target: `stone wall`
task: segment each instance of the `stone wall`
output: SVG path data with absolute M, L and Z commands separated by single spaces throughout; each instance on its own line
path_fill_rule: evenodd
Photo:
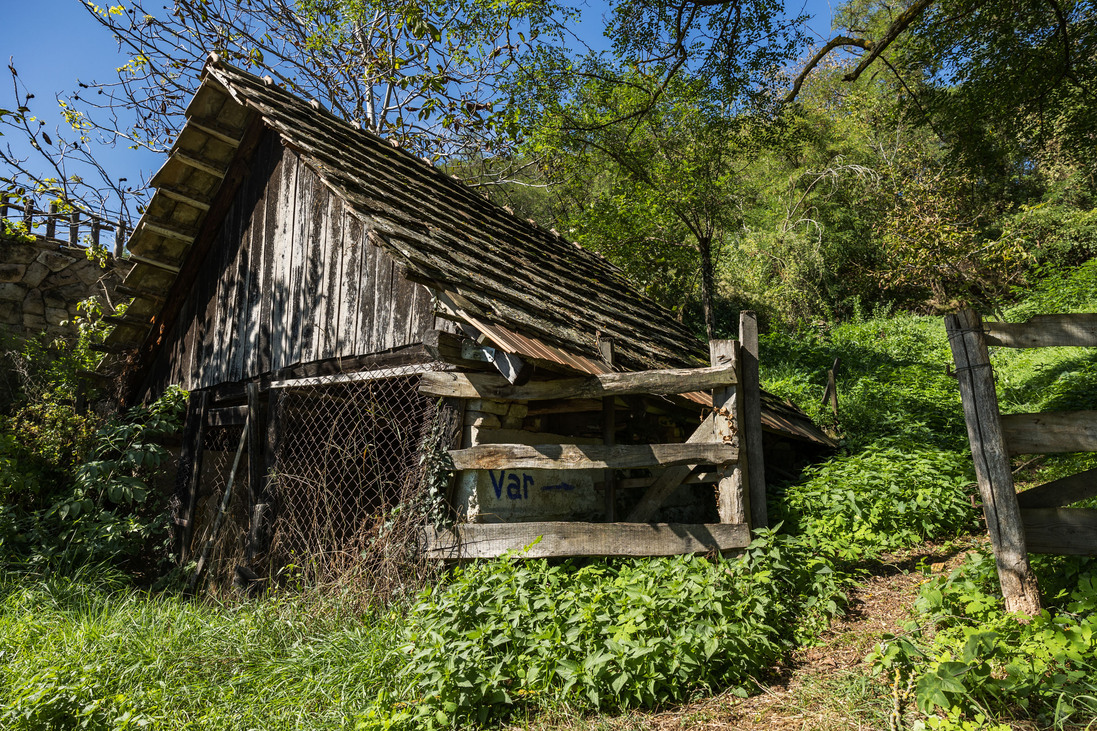
M 0 327 L 12 334 L 23 336 L 45 333 L 51 336 L 69 336 L 75 334 L 75 328 L 60 324 L 71 321 L 77 314 L 77 303 L 96 295 L 109 313 L 110 306 L 117 303 L 115 288 L 121 281 L 124 271 L 109 255 L 105 269 L 87 256 L 85 248 L 67 246 L 56 239 L 40 238 L 31 243 L 0 239 Z

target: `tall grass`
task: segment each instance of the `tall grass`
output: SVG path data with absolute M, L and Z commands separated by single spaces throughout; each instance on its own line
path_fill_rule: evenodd
M 0 729 L 106 729 L 147 727 L 169 729 L 339 729 L 348 727 L 349 719 L 371 701 L 392 670 L 398 613 L 347 616 L 338 602 L 319 603 L 300 598 L 220 605 L 152 595 L 126 588 L 123 581 L 89 575 L 33 581 L 0 580 Z

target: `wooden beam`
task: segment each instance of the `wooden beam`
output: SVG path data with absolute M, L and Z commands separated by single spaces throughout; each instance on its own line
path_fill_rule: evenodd
M 618 373 L 609 373 L 587 377 L 531 382 L 521 386 L 513 386 L 501 377 L 490 374 L 443 372 L 425 373 L 419 390 L 426 395 L 459 398 L 480 398 L 500 400 L 538 400 L 580 398 L 603 398 L 610 396 L 637 394 L 666 395 L 687 393 L 735 384 L 735 368 L 727 366 L 712 368 L 673 369 Z
M 127 257 L 128 260 L 140 263 L 148 266 L 175 274 L 179 273 L 181 269 L 179 265 L 139 255 L 130 251 Z
M 616 398 L 611 395 L 602 399 L 603 405 L 603 419 L 602 430 L 603 446 L 614 446 L 616 439 Z M 616 471 L 608 468 L 603 475 L 604 504 L 605 522 L 610 523 L 616 522 Z M 615 356 L 614 341 L 612 337 L 599 335 L 598 342 L 600 352 L 603 360 L 610 369 L 614 366 Z
M 1020 348 L 1068 346 L 1097 347 L 1097 314 L 1089 313 L 1059 314 L 1037 315 L 1022 323 L 989 322 L 984 324 L 987 345 Z
M 210 207 L 210 202 L 201 200 L 175 189 L 164 186 L 157 189 L 156 194 L 164 196 L 177 202 L 181 202 L 203 211 L 208 211 Z
M 227 406 L 229 407 L 212 408 L 208 409 L 207 422 L 208 426 L 216 427 L 239 426 L 245 423 L 248 415 L 248 409 L 244 406 Z
M 758 324 L 756 313 L 752 311 L 742 311 L 740 315 L 739 329 L 741 381 L 740 388 L 742 395 L 742 420 L 738 426 L 740 437 L 740 447 L 746 455 L 748 490 L 750 501 L 750 526 L 754 529 L 768 527 L 768 515 L 761 417 L 761 392 L 760 388 Z
M 657 466 L 705 464 L 720 465 L 734 463 L 738 457 L 738 450 L 730 444 L 711 443 L 697 444 L 617 445 L 613 446 L 544 444 L 530 446 L 515 444 L 483 444 L 449 452 L 456 470 L 541 469 L 638 469 Z
M 981 321 L 977 314 L 970 309 L 945 317 L 945 325 L 955 363 L 969 440 L 986 520 L 995 554 L 997 568 L 1006 609 L 1032 615 L 1039 613 L 1041 606 L 1038 582 L 1029 564 L 1024 530 L 1013 482 L 1009 454 L 1002 432 L 991 364 Z
M 629 523 L 643 523 L 649 521 L 654 513 L 662 504 L 682 483 L 697 465 L 669 466 L 654 481 L 627 517 Z M 709 414 L 687 440 L 686 444 L 711 443 L 714 439 L 714 416 Z
M 222 178 L 226 177 L 226 170 L 221 167 L 214 161 L 205 160 L 178 150 L 171 154 L 171 159 L 198 170 L 217 178 Z
M 715 483 L 718 479 L 717 473 L 710 471 L 705 471 L 701 472 L 693 472 L 680 481 L 680 485 L 709 484 Z M 659 478 L 655 477 L 643 477 L 639 478 L 628 478 L 617 481 L 618 488 L 625 489 L 648 488 Z M 678 469 L 674 467 L 666 469 Z
M 717 509 L 722 523 L 747 523 L 750 518 L 750 496 L 747 489 L 749 465 L 743 460 L 746 452 L 740 452 L 740 461 L 732 465 L 727 465 L 718 471 L 720 475 L 717 485 Z M 713 390 L 714 420 L 714 442 L 740 447 L 741 441 L 737 426 L 743 422 L 742 400 L 735 386 Z M 741 382 L 740 373 L 739 344 L 733 340 L 713 340 L 709 342 L 712 367 L 727 366 L 734 368 L 737 382 Z
M 1050 508 L 1065 507 L 1074 503 L 1097 496 L 1097 469 L 1092 469 L 1040 485 L 1017 494 L 1018 503 L 1022 510 L 1033 508 Z
M 1076 411 L 1005 415 L 1001 417 L 1001 425 L 1004 438 L 1011 454 L 1044 454 L 1068 452 L 1084 452 L 1097 451 L 1097 411 Z
M 748 527 L 741 524 L 641 524 L 619 523 L 535 522 L 531 523 L 463 524 L 451 529 L 426 528 L 426 555 L 430 558 L 451 560 L 497 558 L 509 552 L 516 558 L 600 557 L 661 556 L 737 551 L 748 546 L 751 540 Z
M 186 127 L 197 130 L 226 144 L 233 147 L 238 147 L 241 142 L 240 137 L 242 137 L 243 130 L 235 131 L 235 137 L 229 129 L 222 126 L 211 120 L 201 120 L 194 118 L 189 118 L 186 123 Z
M 141 228 L 157 235 L 179 241 L 189 244 L 192 243 L 195 237 L 194 233 L 183 231 L 169 226 L 162 223 L 155 223 L 144 219 L 141 224 Z
M 1021 514 L 1024 525 L 1026 541 L 1030 552 L 1063 555 L 1078 555 L 1097 556 L 1097 509 L 1059 508 L 1022 509 Z

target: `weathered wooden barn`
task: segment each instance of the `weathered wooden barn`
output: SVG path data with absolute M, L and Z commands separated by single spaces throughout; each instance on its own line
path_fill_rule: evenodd
M 702 552 L 744 546 L 750 514 L 764 522 L 762 450 L 776 467 L 797 449 L 834 446 L 800 411 L 758 392 L 755 355 L 732 340 L 713 344 L 713 354 L 663 308 L 640 294 L 611 263 L 556 234 L 512 215 L 430 164 L 253 75 L 211 58 L 169 158 L 152 180 L 156 192 L 128 244 L 134 266 L 120 291 L 134 299 L 107 342 L 126 371 L 130 402 L 149 400 L 174 383 L 192 392 L 180 468 L 178 519 L 184 552 L 197 557 L 221 534 L 228 535 L 222 557 L 328 551 L 354 558 L 398 503 L 427 489 L 461 527 L 427 532 L 433 555 L 488 556 L 544 538 L 532 555 Z M 457 479 L 438 487 L 446 466 L 457 468 Z M 746 471 L 748 452 L 757 468 L 752 487 Z

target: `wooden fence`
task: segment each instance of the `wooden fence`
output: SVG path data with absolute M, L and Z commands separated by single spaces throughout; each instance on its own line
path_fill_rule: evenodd
M 26 198 L 22 206 L 14 206 L 7 194 L 0 194 L 0 219 L 8 218 L 10 212 L 14 221 L 16 215 L 21 217 L 31 235 L 75 247 L 84 247 L 85 235 L 96 247 L 101 244 L 102 231 L 113 232 L 113 253 L 116 258 L 122 257 L 128 231 L 125 221 L 120 217 L 113 221 L 105 217 L 85 211 L 71 205 L 62 205 L 55 201 L 50 203 L 48 210 L 38 209 L 33 199 Z M 44 226 L 44 233 L 36 233 L 35 228 Z
M 625 522 L 617 522 L 609 498 L 604 523 L 577 522 L 468 523 L 449 529 L 427 529 L 427 553 L 433 557 L 449 559 L 492 558 L 511 551 L 527 557 L 599 556 L 641 556 L 736 551 L 750 544 L 750 526 L 763 527 L 767 522 L 757 366 L 757 330 L 752 316 L 740 328 L 746 342 L 726 340 L 710 342 L 711 365 L 707 368 L 659 370 L 572 377 L 515 385 L 498 375 L 480 373 L 434 372 L 424 374 L 419 392 L 432 396 L 457 399 L 489 399 L 506 402 L 589 400 L 638 395 L 693 396 L 694 402 L 711 404 L 711 413 L 682 444 L 612 444 L 612 425 L 605 430 L 603 444 L 475 444 L 449 451 L 455 470 L 606 470 L 607 496 L 614 485 L 613 470 L 648 469 L 661 470 L 629 512 Z M 679 524 L 647 522 L 667 497 L 686 481 L 697 466 L 710 466 L 715 473 L 718 524 Z
M 966 423 L 981 497 L 1007 610 L 1036 614 L 1041 608 L 1038 585 L 1028 562 L 1028 553 L 1097 555 L 1097 510 L 1066 507 L 1097 495 L 1097 469 L 1049 482 L 1018 495 L 1015 490 L 1010 459 L 1013 455 L 1097 451 L 1097 411 L 1000 415 L 988 346 L 1023 348 L 1066 346 L 1097 347 L 1097 314 L 1061 314 L 1036 316 L 1024 323 L 983 323 L 975 312 L 968 309 L 944 319 L 957 371 Z

